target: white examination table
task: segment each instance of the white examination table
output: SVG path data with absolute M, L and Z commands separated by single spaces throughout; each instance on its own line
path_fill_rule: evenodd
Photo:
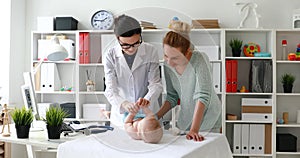
M 57 158 L 117 158 L 115 157 L 125 158 L 192 158 L 198 157 L 205 158 L 232 158 L 232 154 L 229 145 L 225 136 L 221 134 L 214 133 L 210 133 L 205 136 L 205 140 L 201 142 L 197 142 L 190 140 L 186 140 L 185 136 L 175 136 L 171 134 L 167 131 L 165 131 L 162 139 L 159 144 L 148 144 L 138 140 L 134 140 L 129 137 L 124 130 L 119 128 L 115 128 L 114 131 L 108 131 L 104 133 L 96 134 L 81 138 L 66 142 L 59 145 L 57 152 Z

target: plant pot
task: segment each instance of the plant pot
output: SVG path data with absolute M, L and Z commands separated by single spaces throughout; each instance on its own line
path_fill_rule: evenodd
M 293 85 L 287 84 L 289 85 L 283 85 L 284 93 L 292 93 Z
M 47 125 L 48 140 L 49 139 L 60 139 L 61 131 L 61 125 L 59 126 L 51 126 Z
M 241 49 L 232 49 L 232 56 L 235 57 L 240 57 L 241 53 Z
M 29 138 L 30 125 L 15 125 L 17 136 L 17 138 Z

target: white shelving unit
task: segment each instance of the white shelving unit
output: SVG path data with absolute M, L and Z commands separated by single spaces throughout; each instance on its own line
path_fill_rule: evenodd
M 272 125 L 272 132 L 270 133 L 272 142 L 271 150 L 267 151 L 264 151 L 264 154 L 249 154 L 233 153 L 234 157 L 272 157 L 276 146 L 274 143 L 275 133 L 275 125 L 274 123 L 275 117 L 274 113 L 275 109 L 274 88 L 274 84 L 271 92 L 255 92 L 251 91 L 250 83 L 251 64 L 253 60 L 258 60 L 271 61 L 271 63 L 274 63 L 274 55 L 275 51 L 274 46 L 274 34 L 273 30 L 265 29 L 225 29 L 224 32 L 224 40 L 223 40 L 225 52 L 222 56 L 223 67 L 223 71 L 222 71 L 224 78 L 222 83 L 224 88 L 222 92 L 223 100 L 223 121 L 223 133 L 225 134 L 233 151 L 233 139 L 234 132 L 233 128 L 234 124 L 249 124 Z M 273 119 L 272 121 L 248 121 L 242 120 L 242 98 L 259 98 L 272 99 L 273 103 L 272 109 Z M 233 57 L 231 49 L 228 42 L 232 39 L 238 39 L 243 41 L 243 45 L 252 42 L 260 45 L 261 52 L 266 52 L 271 53 L 271 57 L 249 57 L 245 56 L 243 52 L 243 47 L 240 57 Z M 249 92 L 226 92 L 226 60 L 237 60 L 237 90 L 241 89 L 242 86 L 245 86 L 247 90 L 250 90 Z M 237 120 L 227 120 L 226 114 L 233 114 L 237 116 Z M 274 77 L 274 66 L 272 66 L 273 74 Z M 274 79 L 271 79 L 273 83 L 274 83 Z
M 276 124 L 276 133 L 288 133 L 293 135 L 297 137 L 297 152 L 276 152 L 277 157 L 283 158 L 284 157 L 289 157 L 294 158 L 300 156 L 300 124 L 296 123 L 297 117 L 297 112 L 300 108 L 299 104 L 300 98 L 299 99 L 300 93 L 300 79 L 299 81 L 300 75 L 300 71 L 298 68 L 300 65 L 300 61 L 291 61 L 283 60 L 282 56 L 283 52 L 281 45 L 282 40 L 287 40 L 288 44 L 287 45 L 287 51 L 288 53 L 292 52 L 296 52 L 297 45 L 300 43 L 300 30 L 276 30 L 276 73 L 276 81 L 277 79 L 276 86 L 276 118 L 283 118 L 283 112 L 289 112 L 289 124 Z M 294 83 L 293 89 L 292 93 L 283 93 L 283 87 L 280 81 L 280 77 L 285 73 L 290 73 L 294 75 L 296 79 Z
M 234 154 L 234 157 L 251 157 L 255 156 L 266 157 L 277 157 L 281 158 L 288 157 L 300 157 L 300 150 L 297 152 L 276 152 L 276 133 L 291 133 L 300 139 L 300 124 L 295 123 L 296 119 L 296 111 L 300 109 L 299 103 L 300 99 L 300 72 L 300 61 L 290 61 L 282 60 L 281 40 L 286 39 L 288 42 L 288 52 L 295 52 L 298 43 L 300 43 L 300 30 L 294 30 L 253 29 L 210 29 L 206 30 L 200 29 L 191 30 L 191 41 L 195 47 L 202 46 L 218 46 L 218 60 L 211 60 L 211 64 L 220 64 L 220 74 L 213 77 L 219 79 L 219 90 L 217 93 L 222 103 L 222 119 L 223 117 L 222 126 L 223 133 L 228 139 L 228 141 L 232 148 L 233 138 L 233 128 L 234 124 L 262 124 L 271 125 L 272 129 L 271 136 L 271 152 L 263 154 Z M 68 118 L 86 121 L 100 121 L 91 119 L 83 119 L 82 109 L 82 105 L 86 103 L 102 103 L 109 104 L 104 95 L 104 67 L 102 63 L 102 57 L 106 49 L 117 41 L 111 41 L 114 37 L 112 30 L 105 31 L 89 30 L 81 30 L 77 31 L 32 32 L 32 56 L 31 60 L 32 64 L 37 63 L 37 43 L 38 39 L 42 39 L 48 35 L 63 34 L 75 41 L 76 55 L 76 60 L 56 62 L 63 86 L 73 87 L 73 91 L 69 92 L 62 91 L 48 92 L 36 91 L 38 102 L 56 102 L 60 103 L 69 102 L 74 102 L 76 106 L 76 118 Z M 272 65 L 272 91 L 266 93 L 248 92 L 242 93 L 236 92 L 226 92 L 226 60 L 238 60 L 238 89 L 245 85 L 249 90 L 249 75 L 252 60 L 262 60 L 271 61 Z M 272 108 L 272 121 L 247 121 L 241 120 L 241 98 L 263 98 L 272 99 L 273 103 Z M 260 45 L 261 52 L 266 52 L 271 53 L 271 57 L 245 57 L 242 52 L 240 57 L 232 57 L 229 42 L 232 38 L 237 38 L 243 40 L 243 44 L 254 42 Z M 163 65 L 163 55 L 162 40 L 164 36 L 169 30 L 144 30 L 142 36 L 144 41 L 153 44 L 159 50 L 159 54 L 161 65 Z M 90 44 L 91 62 L 88 64 L 79 64 L 78 53 L 79 55 L 79 34 L 83 32 L 88 32 L 90 36 Z M 296 76 L 293 93 L 288 94 L 283 92 L 279 77 L 286 72 L 290 72 Z M 87 92 L 85 82 L 87 81 L 86 70 L 92 71 L 92 78 L 96 83 L 95 92 Z M 281 118 L 283 112 L 289 112 L 289 117 L 290 123 L 280 125 L 276 123 L 277 118 Z M 234 114 L 238 116 L 238 120 L 226 120 L 226 113 Z M 166 91 L 164 90 L 161 101 L 163 102 Z M 297 143 L 300 148 L 300 140 Z M 107 120 L 99 120 L 101 121 L 109 121 Z

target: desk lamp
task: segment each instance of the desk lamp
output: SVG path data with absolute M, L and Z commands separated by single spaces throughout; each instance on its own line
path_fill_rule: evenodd
M 34 84 L 33 80 L 34 76 L 40 67 L 44 60 L 40 60 L 36 66 L 32 71 L 33 72 L 24 72 L 23 75 L 25 83 L 25 85 L 21 86 L 24 103 L 26 107 L 26 108 L 30 108 L 32 109 L 35 116 L 34 122 L 39 119 L 40 119 L 36 102 L 36 98 Z M 68 58 L 68 53 L 66 49 L 61 45 L 60 44 L 58 39 L 56 35 L 54 35 L 51 39 L 51 46 L 50 44 L 49 49 L 47 52 L 46 56 L 49 62 L 50 61 L 59 61 L 64 60 L 67 56 Z M 38 131 L 38 129 L 34 130 L 36 129 L 31 128 L 31 130 Z M 39 129 L 42 130 L 44 129 Z

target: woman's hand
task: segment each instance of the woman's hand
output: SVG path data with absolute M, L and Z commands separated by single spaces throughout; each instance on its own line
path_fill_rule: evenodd
M 199 141 L 203 141 L 204 139 L 204 137 L 197 132 L 193 131 L 189 131 L 186 135 L 186 138 L 189 140 Z

